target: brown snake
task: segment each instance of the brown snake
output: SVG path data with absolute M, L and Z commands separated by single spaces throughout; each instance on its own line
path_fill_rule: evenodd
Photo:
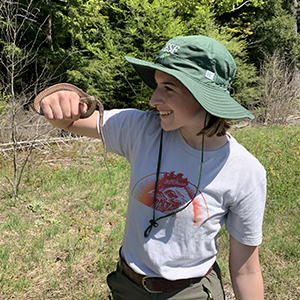
M 71 84 L 65 83 L 59 83 L 48 88 L 39 93 L 34 100 L 34 108 L 39 114 L 43 115 L 43 112 L 40 106 L 40 102 L 46 97 L 56 92 L 61 91 L 70 91 L 74 92 L 78 94 L 80 98 L 79 102 L 87 105 L 88 107 L 87 111 L 83 114 L 79 115 L 81 119 L 88 118 L 97 108 L 99 111 L 99 135 L 101 140 L 103 144 L 104 152 L 104 158 L 105 164 L 109 174 L 110 182 L 111 180 L 111 176 L 107 161 L 107 156 L 106 143 L 103 131 L 103 122 L 104 108 L 101 102 L 95 97 L 89 95 L 83 91 L 79 88 Z

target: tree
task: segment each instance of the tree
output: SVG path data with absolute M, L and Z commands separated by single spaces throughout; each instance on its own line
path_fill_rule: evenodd
M 294 22 L 293 27 L 296 39 L 298 40 L 298 48 L 300 48 L 300 42 L 298 34 L 298 1 L 296 0 L 293 1 L 293 6 L 292 11 Z M 300 92 L 300 66 L 299 66 L 297 61 L 295 61 L 293 62 L 294 70 L 295 82 L 297 86 L 297 88 Z M 300 53 L 300 50 L 299 51 Z
M 1 10 L 0 26 L 2 39 L 1 44 L 0 66 L 1 84 L 4 88 L 2 94 L 7 98 L 9 107 L 2 116 L 1 125 L 5 127 L 11 127 L 9 132 L 13 150 L 13 156 L 12 160 L 13 166 L 13 180 L 8 179 L 12 187 L 12 199 L 17 198 L 19 187 L 23 173 L 25 167 L 31 154 L 32 144 L 30 150 L 24 160 L 19 159 L 18 146 L 18 142 L 22 140 L 27 127 L 32 123 L 36 116 L 24 111 L 24 107 L 27 106 L 31 97 L 31 92 L 38 83 L 41 77 L 45 73 L 39 74 L 35 73 L 32 77 L 26 72 L 30 66 L 35 65 L 40 45 L 37 41 L 42 27 L 45 22 L 36 27 L 39 29 L 32 35 L 31 29 L 37 24 L 37 16 L 39 12 L 38 8 L 33 5 L 33 0 L 26 1 L 6 1 L 2 3 Z M 35 138 L 37 137 L 37 132 L 34 132 Z
M 201 1 L 193 0 L 192 1 L 186 0 L 178 0 L 176 1 L 178 5 L 180 10 L 186 14 L 192 14 L 200 8 L 203 7 L 209 7 L 211 11 L 212 11 L 217 15 L 221 15 L 225 13 L 234 12 L 246 6 L 249 7 L 259 7 L 262 5 L 263 1 L 259 0 L 199 0 Z
M 67 72 L 68 80 L 82 87 L 88 92 L 96 96 L 104 103 L 106 108 L 129 107 L 145 108 L 151 92 L 138 78 L 131 66 L 124 61 L 124 55 L 130 55 L 153 60 L 161 47 L 172 35 L 183 35 L 183 25 L 180 19 L 173 16 L 173 5 L 168 0 L 140 1 L 136 0 L 126 1 L 118 1 L 110 0 L 105 2 L 87 1 L 83 10 L 81 7 L 80 14 L 82 18 L 84 12 L 86 23 L 86 28 L 89 28 L 89 35 L 84 35 L 84 27 L 80 27 L 75 43 L 77 52 L 72 57 L 74 65 L 72 69 Z M 78 18 L 75 13 L 70 20 L 74 24 Z
M 273 55 L 278 54 L 286 60 L 285 65 L 288 65 L 292 83 L 296 86 L 291 89 L 300 91 L 300 78 L 299 74 L 300 56 L 300 38 L 298 34 L 298 23 L 297 16 L 298 2 L 294 0 L 283 1 L 271 0 L 264 3 L 263 7 L 257 11 L 256 16 L 252 18 L 253 35 L 248 37 L 249 47 L 251 50 L 251 57 L 255 62 L 258 68 L 263 64 L 266 59 L 267 63 Z
M 156 55 L 165 42 L 173 36 L 199 34 L 210 36 L 218 40 L 228 48 L 237 63 L 238 71 L 233 87 L 236 92 L 235 99 L 246 106 L 259 98 L 260 92 L 257 85 L 260 63 L 265 57 L 260 54 L 280 45 L 288 45 L 291 54 L 296 57 L 297 50 L 287 32 L 280 28 L 282 34 L 276 37 L 277 32 L 272 32 L 274 27 L 272 14 L 277 11 L 265 12 L 267 4 L 257 0 L 250 1 L 234 0 L 208 0 L 194 1 L 180 0 L 174 1 L 160 0 L 109 0 L 105 1 L 89 0 L 66 0 L 62 1 L 46 0 L 37 1 L 19 0 L 23 5 L 30 1 L 38 13 L 34 22 L 25 22 L 23 27 L 24 33 L 21 43 L 23 47 L 33 41 L 38 45 L 35 58 L 26 68 L 22 74 L 15 82 L 15 89 L 20 93 L 25 85 L 35 93 L 44 87 L 40 85 L 29 85 L 28 82 L 35 82 L 37 77 L 46 83 L 47 74 L 58 74 L 57 69 L 60 68 L 62 76 L 51 82 L 66 81 L 77 85 L 89 93 L 94 95 L 101 100 L 107 109 L 114 108 L 133 107 L 146 109 L 151 90 L 142 83 L 132 68 L 124 59 L 125 54 L 153 61 Z M 265 39 L 259 27 L 264 25 L 263 20 L 270 21 L 269 39 Z M 287 28 L 292 23 L 283 15 Z M 252 17 L 254 13 L 259 16 L 258 20 Z M 264 11 L 260 8 L 264 4 Z
M 142 83 L 130 65 L 124 59 L 125 54 L 153 61 L 158 52 L 171 37 L 180 35 L 197 34 L 207 35 L 208 33 L 220 39 L 230 41 L 232 37 L 223 30 L 221 34 L 216 34 L 221 29 L 214 23 L 214 15 L 210 10 L 209 6 L 198 6 L 189 13 L 180 6 L 176 6 L 172 1 L 152 1 L 142 0 L 120 1 L 110 0 L 103 2 L 87 0 L 83 1 L 68 2 L 68 9 L 60 9 L 59 14 L 64 30 L 69 32 L 72 37 L 70 48 L 66 50 L 70 56 L 67 73 L 67 81 L 76 84 L 89 93 L 94 95 L 102 101 L 107 109 L 113 108 L 132 107 L 144 109 L 148 107 L 148 101 L 152 91 Z M 54 37 L 53 41 L 55 50 L 55 21 L 53 31 Z M 231 44 L 239 42 L 235 40 Z M 243 66 L 244 61 L 240 60 Z M 236 48 L 241 48 L 241 45 Z
M 299 105 L 299 94 L 300 90 L 295 82 L 296 78 L 293 72 L 293 63 L 290 63 L 276 50 L 273 55 L 265 60 L 261 70 L 262 74 L 261 78 L 262 80 L 261 85 L 263 92 L 259 105 L 259 117 L 264 124 L 273 125 L 285 125 L 287 122 L 289 117 L 294 113 L 294 109 Z
M 255 63 L 256 67 L 259 69 L 261 64 L 264 60 L 265 56 L 271 56 L 277 50 L 281 53 L 286 55 L 286 57 L 292 61 L 299 59 L 299 38 L 296 33 L 296 20 L 295 7 L 293 12 L 293 4 L 295 4 L 295 0 L 270 0 L 262 3 L 261 7 L 253 7 L 245 6 L 240 11 L 224 16 L 223 23 L 227 22 L 235 36 L 239 36 L 247 31 L 243 30 L 236 30 L 237 20 L 242 19 L 243 23 L 247 28 L 248 34 L 242 36 L 247 39 L 247 42 L 251 61 Z
M 286 59 L 285 64 L 290 66 L 293 76 L 300 76 L 298 67 L 300 54 L 300 41 L 297 32 L 297 27 L 298 23 L 297 16 L 297 8 L 298 2 L 295 0 L 270 0 L 265 2 L 261 1 L 259 5 L 246 5 L 240 6 L 239 10 L 232 10 L 229 12 L 221 14 L 218 18 L 221 22 L 234 36 L 247 42 L 246 47 L 248 51 L 250 60 L 256 68 L 257 76 L 253 84 L 260 82 L 268 82 L 263 78 L 258 79 L 258 75 L 263 76 L 267 73 L 263 72 L 259 73 L 261 66 L 268 63 L 275 53 L 279 54 Z M 258 104 L 261 100 L 261 94 L 266 90 L 259 85 L 256 93 L 252 95 Z M 298 80 L 293 80 L 293 83 L 300 86 L 300 81 L 298 77 Z

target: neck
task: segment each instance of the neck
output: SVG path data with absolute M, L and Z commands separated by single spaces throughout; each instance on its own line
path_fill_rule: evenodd
M 215 135 L 211 137 L 204 136 L 204 145 L 203 150 L 206 151 L 214 151 L 219 149 L 226 145 L 228 141 L 228 139 L 227 135 L 219 137 Z M 190 134 L 181 129 L 180 130 L 180 131 L 183 137 L 187 143 L 188 145 L 197 150 L 202 150 L 202 134 L 198 136 L 195 134 Z

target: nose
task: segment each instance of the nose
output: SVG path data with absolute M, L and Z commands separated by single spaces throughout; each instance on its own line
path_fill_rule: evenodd
M 154 90 L 154 91 L 150 99 L 150 102 L 149 102 L 151 106 L 156 107 L 164 103 L 163 97 L 161 92 L 158 87 Z

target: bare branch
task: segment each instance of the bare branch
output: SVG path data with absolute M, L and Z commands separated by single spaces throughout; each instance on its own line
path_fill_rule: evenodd
M 275 52 L 271 57 L 266 57 L 266 58 L 261 71 L 263 80 L 262 84 L 262 88 L 264 92 L 260 101 L 261 105 L 259 115 L 263 124 L 274 125 L 285 125 L 289 120 L 290 115 L 292 115 L 295 109 L 299 104 L 299 88 L 297 84 L 297 79 L 295 71 L 291 63 L 288 62 L 285 57 L 279 54 L 279 52 Z
M 252 1 L 250 0 L 248 0 L 246 1 L 239 6 L 237 7 L 236 8 L 234 4 L 233 7 L 231 11 L 232 12 L 233 12 L 241 8 L 248 3 Z
M 3 44 L 3 50 L 0 57 L 0 63 L 2 66 L 2 74 L 1 83 L 9 87 L 8 91 L 10 96 L 9 103 L 9 108 L 2 123 L 3 127 L 9 127 L 9 136 L 6 129 L 0 132 L 0 141 L 5 134 L 6 141 L 10 141 L 12 145 L 10 148 L 13 153 L 13 157 L 12 161 L 13 167 L 13 172 L 11 181 L 12 185 L 12 198 L 16 198 L 25 167 L 35 145 L 34 141 L 41 135 L 46 136 L 50 134 L 52 126 L 46 125 L 43 120 L 43 132 L 38 128 L 32 131 L 28 130 L 32 124 L 40 126 L 42 118 L 30 112 L 24 110 L 24 105 L 29 103 L 32 94 L 36 93 L 37 88 L 41 79 L 47 77 L 47 63 L 39 74 L 36 71 L 30 81 L 26 83 L 22 91 L 15 92 L 16 81 L 22 85 L 22 75 L 33 65 L 37 66 L 36 60 L 41 47 L 46 42 L 46 38 L 43 39 L 42 43 L 38 43 L 43 28 L 47 21 L 48 17 L 44 18 L 42 23 L 38 24 L 38 14 L 40 10 L 34 6 L 33 0 L 29 0 L 25 5 L 17 1 L 1 1 L 1 16 L 4 21 L 1 30 Z M 19 158 L 20 142 L 29 139 L 30 143 L 26 146 L 29 151 L 27 157 L 23 160 Z M 31 41 L 24 45 L 25 38 L 28 32 L 34 28 L 35 33 Z M 51 79 L 54 75 L 49 75 L 44 84 Z

